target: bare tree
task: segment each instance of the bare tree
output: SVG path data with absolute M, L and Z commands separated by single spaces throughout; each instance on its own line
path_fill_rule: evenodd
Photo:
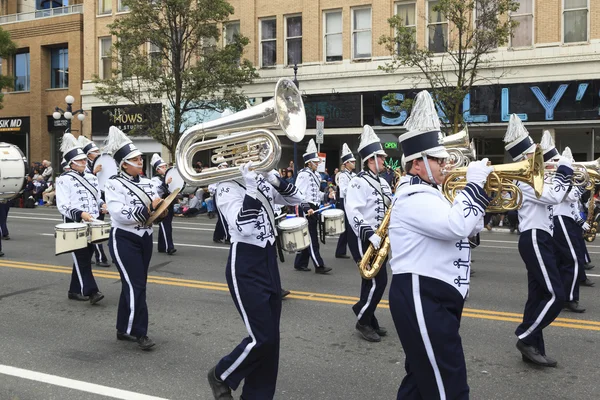
M 109 26 L 111 34 L 117 37 L 112 49 L 113 68 L 111 79 L 95 78 L 97 96 L 109 104 L 125 100 L 138 108 L 147 109 L 147 122 L 142 129 L 133 130 L 132 134 L 148 134 L 168 148 L 173 157 L 180 135 L 189 126 L 202 121 L 211 112 L 222 112 L 225 108 L 242 109 L 248 100 L 241 90 L 242 85 L 250 83 L 258 75 L 249 60 L 242 59 L 243 51 L 249 40 L 238 34 L 230 35 L 227 45 L 220 46 L 222 27 L 234 10 L 228 2 L 221 0 L 123 0 L 124 5 L 129 6 L 129 13 L 122 15 Z M 161 116 L 152 111 L 152 103 L 164 103 Z
M 416 69 L 419 73 L 409 76 L 415 83 L 415 87 L 422 87 L 422 81 L 426 82 L 438 108 L 447 118 L 443 121 L 447 129 L 453 132 L 458 132 L 463 124 L 463 114 L 462 103 L 471 88 L 485 79 L 481 74 L 482 70 L 491 66 L 497 49 L 507 44 L 517 23 L 509 18 L 509 13 L 517 11 L 519 2 L 511 0 L 440 0 L 425 3 L 430 7 L 426 18 L 423 14 L 418 17 L 423 21 L 428 30 L 428 42 L 424 47 L 418 44 L 414 27 L 409 24 L 406 15 L 398 14 L 387 20 L 395 35 L 383 35 L 378 42 L 384 45 L 392 56 L 392 61 L 379 68 L 393 74 L 403 67 Z M 405 101 L 400 106 L 392 96 L 386 96 L 390 103 L 402 109 L 410 109 L 412 105 L 411 101 Z

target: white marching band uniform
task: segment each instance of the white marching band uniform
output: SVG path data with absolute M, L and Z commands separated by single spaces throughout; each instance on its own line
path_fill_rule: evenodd
M 173 203 L 168 208 L 167 215 L 159 222 L 158 248 L 158 252 L 165 253 L 171 255 L 177 251 L 174 247 L 172 231 L 172 222 L 174 214 Z M 167 163 L 156 153 L 152 155 L 151 165 L 156 174 L 151 178 L 157 193 L 160 198 L 164 199 L 171 194 L 167 184 L 165 175 L 158 173 L 158 168 L 167 166 Z
M 350 149 L 346 143 L 344 143 L 341 155 L 342 169 L 335 178 L 337 182 L 339 193 L 339 198 L 337 203 L 337 207 L 345 212 L 347 192 L 350 182 L 356 175 L 353 171 L 347 169 L 350 162 L 353 166 L 356 161 Z M 350 233 L 351 228 L 346 213 L 344 216 L 344 222 L 345 228 L 344 232 L 340 234 L 335 252 L 335 258 L 347 258 L 348 236 Z

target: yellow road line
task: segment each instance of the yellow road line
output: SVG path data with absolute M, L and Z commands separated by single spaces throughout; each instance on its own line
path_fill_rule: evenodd
M 229 290 L 226 283 L 214 282 L 149 275 L 148 282 L 163 285 L 220 291 L 225 292 Z M 352 305 L 358 301 L 358 297 L 322 293 L 299 291 L 292 291 L 287 298 L 325 303 Z M 467 308 L 463 309 L 463 317 L 520 323 L 522 319 L 522 314 L 510 312 Z M 67 274 L 71 274 L 72 267 L 21 262 L 9 260 L 0 260 L 0 267 Z M 583 320 L 564 318 L 557 318 L 551 325 L 566 328 L 600 331 L 600 321 Z M 95 269 L 94 276 L 99 278 L 114 279 L 120 279 L 120 273 Z M 383 299 L 377 308 L 389 309 L 389 301 Z

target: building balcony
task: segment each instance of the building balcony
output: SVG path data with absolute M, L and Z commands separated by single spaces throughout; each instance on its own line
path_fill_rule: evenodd
M 26 21 L 36 20 L 42 18 L 47 18 L 52 17 L 63 16 L 69 14 L 83 14 L 83 4 L 78 4 L 74 5 L 47 9 L 38 10 L 33 12 L 29 12 L 14 14 L 0 16 L 0 25 L 5 24 Z

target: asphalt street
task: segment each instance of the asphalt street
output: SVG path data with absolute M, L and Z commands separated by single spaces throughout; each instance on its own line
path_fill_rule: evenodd
M 115 266 L 94 269 L 98 285 L 106 297 L 96 305 L 67 300 L 72 261 L 70 254 L 54 256 L 54 226 L 62 221 L 56 208 L 39 207 L 35 209 L 11 209 L 7 218 L 11 240 L 2 242 L 4 257 L 0 259 L 0 400 L 143 399 L 212 399 L 206 379 L 206 372 L 246 335 L 244 325 L 234 306 L 226 286 L 224 269 L 229 247 L 212 241 L 214 221 L 202 216 L 190 219 L 175 218 L 174 237 L 178 251 L 172 257 L 155 251 L 152 257 L 147 295 L 150 322 L 149 335 L 158 344 L 152 352 L 142 352 L 135 344 L 117 341 L 115 337 L 116 312 L 121 287 Z M 547 352 L 558 360 L 558 368 L 543 369 L 523 363 L 516 348 L 514 331 L 520 320 L 527 293 L 526 271 L 517 251 L 518 235 L 505 232 L 487 232 L 482 233 L 482 245 L 475 250 L 470 294 L 463 317 L 461 328 L 472 399 L 600 399 L 600 297 L 600 242 L 594 242 L 589 247 L 592 258 L 599 266 L 588 275 L 599 287 L 581 289 L 581 304 L 588 309 L 584 314 L 563 313 L 545 332 Z M 276 398 L 293 400 L 316 399 L 394 399 L 404 373 L 404 355 L 389 312 L 386 294 L 378 312 L 379 321 L 391 333 L 379 343 L 369 343 L 359 338 L 354 329 L 355 319 L 351 307 L 359 293 L 360 279 L 354 262 L 334 258 L 335 238 L 322 247 L 322 254 L 332 273 L 326 276 L 293 270 L 293 255 L 288 255 L 280 267 L 283 286 L 293 292 L 284 300 L 281 327 L 281 355 Z

